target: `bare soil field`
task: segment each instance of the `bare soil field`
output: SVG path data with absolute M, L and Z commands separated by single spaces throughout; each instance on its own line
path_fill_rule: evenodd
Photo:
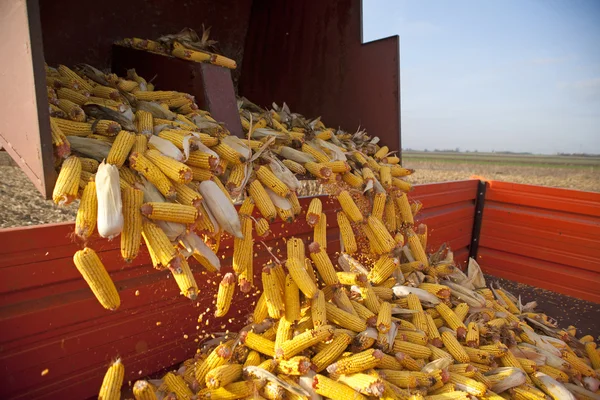
M 404 152 L 403 157 L 403 166 L 415 169 L 415 173 L 407 179 L 416 184 L 459 180 L 468 179 L 474 176 L 494 180 L 588 191 L 600 192 L 600 158 L 596 157 L 529 156 L 481 155 L 475 156 L 474 153 L 444 153 Z
M 477 157 L 460 153 L 418 153 L 408 152 L 403 154 L 404 166 L 417 170 L 408 180 L 417 184 L 469 179 L 474 176 L 490 179 L 520 183 L 600 192 L 600 159 L 596 158 L 577 160 L 560 157 L 527 156 L 507 158 L 481 155 Z M 66 207 L 58 207 L 48 200 L 44 200 L 26 176 L 12 161 L 6 152 L 0 151 L 0 228 L 35 225 L 71 221 L 75 219 L 78 201 Z M 314 193 L 316 189 L 311 182 L 304 190 Z

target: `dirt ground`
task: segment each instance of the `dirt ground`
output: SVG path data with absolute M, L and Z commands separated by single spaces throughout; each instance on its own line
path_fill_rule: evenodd
M 415 173 L 407 179 L 413 183 L 428 183 L 468 179 L 474 176 L 482 177 L 486 179 L 545 186 L 580 190 L 587 191 L 600 192 L 600 167 L 583 167 L 529 166 L 498 164 L 485 164 L 413 160 L 405 156 L 404 167 L 415 169 Z
M 512 182 L 600 192 L 600 167 L 575 167 L 523 166 L 430 161 L 412 160 L 406 156 L 404 164 L 407 168 L 412 168 L 417 171 L 407 179 L 416 184 L 468 179 L 474 175 L 490 179 Z M 15 165 L 6 152 L 0 151 L 0 228 L 34 225 L 71 221 L 75 219 L 78 203 L 76 202 L 66 207 L 55 206 L 51 201 L 44 200 L 23 172 Z M 304 188 L 310 191 L 313 186 Z

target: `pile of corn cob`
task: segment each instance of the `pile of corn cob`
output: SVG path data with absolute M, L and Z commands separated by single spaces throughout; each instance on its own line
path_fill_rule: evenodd
M 189 94 L 156 91 L 131 70 L 126 80 L 83 66 L 77 73 L 61 65 L 57 70 L 48 67 L 53 139 L 60 172 L 53 199 L 60 205 L 81 198 L 75 232 L 84 242 L 97 230 L 101 237 L 120 237 L 123 260 L 136 258 L 143 237 L 155 268 L 170 269 L 182 293 L 193 300 L 198 289 L 187 260 L 190 255 L 209 271 L 219 271 L 218 245 L 222 232 L 234 236 L 233 273 L 225 273 L 220 283 L 214 313 L 217 318 L 228 314 L 234 290 L 252 291 L 254 240 L 269 236 L 269 225 L 278 218 L 289 224 L 300 216 L 314 227 L 313 244 L 289 237 L 285 262 L 275 258 L 261 269 L 263 291 L 252 314 L 252 323 L 239 332 L 207 341 L 197 355 L 159 381 L 137 381 L 132 388 L 136 399 L 173 398 L 256 399 L 305 398 L 465 399 L 469 398 L 562 399 L 598 399 L 600 356 L 592 337 L 576 339 L 574 330 L 559 330 L 550 319 L 501 289 L 488 288 L 476 263 L 472 259 L 466 276 L 454 266 L 451 250 L 444 248 L 433 254 L 426 255 L 427 227 L 413 224 L 421 205 L 409 202 L 406 194 L 412 187 L 400 178 L 411 173 L 364 131 L 352 134 L 328 128 L 318 119 L 310 120 L 289 111 L 286 106 L 264 110 L 244 99 L 239 100 L 240 115 L 249 139 L 234 138 L 207 113 L 198 110 Z M 296 193 L 300 186 L 295 174 L 314 176 L 338 200 L 341 209 L 337 214 L 342 248 L 335 266 L 327 252 L 326 219 L 320 198 L 313 199 L 307 210 L 301 210 Z M 117 292 L 95 251 L 86 247 L 74 256 L 75 264 L 104 308 L 116 309 L 120 302 Z M 99 394 L 102 399 L 119 398 L 124 377 L 124 366 L 119 360 L 109 368 Z M 238 214 L 229 199 L 243 197 Z
M 216 46 L 217 42 L 209 40 L 210 28 L 204 29 L 201 38 L 193 29 L 186 28 L 177 34 L 165 35 L 155 40 L 135 38 L 126 38 L 117 42 L 118 45 L 163 55 L 172 56 L 185 60 L 197 62 L 209 63 L 231 69 L 235 69 L 237 66 L 235 61 L 220 54 Z

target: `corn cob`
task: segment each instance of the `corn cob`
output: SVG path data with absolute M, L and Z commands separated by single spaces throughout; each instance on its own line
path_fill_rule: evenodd
M 355 222 L 359 222 L 363 221 L 363 217 L 359 209 L 354 202 L 354 201 L 350 195 L 347 191 L 342 191 L 337 197 L 341 207 L 346 214 L 350 221 Z
M 329 365 L 326 369 L 329 374 L 334 374 L 338 375 L 355 373 L 364 371 L 368 369 L 376 367 L 377 365 L 383 357 L 383 353 L 379 350 L 373 349 L 369 349 L 362 352 L 340 359 L 334 363 Z
M 116 310 L 120 305 L 120 298 L 116 288 L 104 266 L 94 250 L 87 247 L 76 252 L 73 258 L 74 263 L 77 268 L 102 306 L 107 309 L 112 310 Z
M 317 288 L 315 284 L 309 275 L 304 266 L 303 262 L 296 258 L 288 258 L 286 264 L 286 265 L 291 276 L 294 281 L 297 285 L 300 290 L 308 299 L 314 298 L 317 293 Z
M 285 342 L 276 350 L 275 354 L 277 358 L 288 359 L 296 355 L 302 351 L 314 345 L 331 337 L 333 333 L 330 326 L 325 325 L 314 329 L 306 331 L 296 336 L 291 340 Z
M 155 389 L 152 384 L 147 381 L 143 380 L 137 380 L 133 386 L 133 393 L 135 400 L 157 400 L 157 397 L 155 393 Z
M 193 173 L 190 167 L 171 158 L 163 155 L 157 150 L 152 149 L 147 151 L 145 154 L 148 159 L 155 165 L 167 176 L 173 180 L 182 183 L 189 183 L 194 177 Z
M 332 175 L 332 171 L 326 164 L 314 162 L 306 162 L 303 167 L 311 174 L 317 178 L 325 180 L 329 179 Z
M 277 211 L 272 201 L 262 185 L 259 180 L 253 180 L 248 186 L 248 192 L 254 201 L 260 212 L 262 216 L 270 222 L 274 222 L 277 214 Z
M 185 224 L 194 224 L 198 218 L 198 211 L 196 207 L 190 205 L 186 205 L 164 202 L 152 202 L 148 203 L 144 203 L 141 207 L 141 211 L 144 216 L 153 220 L 157 220 L 168 221 Z
M 143 155 L 139 153 L 132 153 L 129 159 L 131 168 L 143 175 L 149 181 L 166 197 L 173 200 L 176 196 L 176 190 L 162 171 L 147 158 Z
M 77 213 L 75 228 L 76 235 L 81 239 L 85 241 L 93 234 L 96 224 L 98 209 L 96 190 L 96 186 L 94 181 L 87 182 L 82 195 Z
M 137 257 L 141 241 L 142 223 L 142 216 L 140 209 L 143 203 L 143 192 L 139 190 L 130 187 L 122 190 L 123 214 L 124 219 L 123 230 L 121 234 L 121 255 L 126 262 L 130 262 Z
M 232 351 L 230 347 L 226 342 L 216 347 L 208 356 L 205 360 L 196 364 L 196 370 L 195 368 L 196 378 L 197 382 L 202 386 L 204 386 L 207 373 L 212 370 L 220 366 L 224 365 L 228 362 L 232 355 Z
M 124 375 L 124 367 L 120 359 L 118 359 L 112 363 L 105 374 L 100 390 L 98 397 L 99 399 L 112 400 L 116 400 L 120 399 L 121 387 L 123 383 Z
M 153 223 L 144 219 L 142 222 L 142 236 L 144 239 L 148 248 L 151 249 L 156 256 L 160 264 L 164 267 L 168 267 L 177 256 L 177 252 L 170 242 L 163 230 Z
M 81 174 L 81 163 L 78 157 L 72 156 L 64 160 L 54 188 L 53 195 L 53 200 L 56 205 L 66 205 L 71 203 L 77 197 L 79 186 L 79 181 Z

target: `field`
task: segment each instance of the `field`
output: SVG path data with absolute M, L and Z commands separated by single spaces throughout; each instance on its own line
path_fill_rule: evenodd
M 555 156 L 503 155 L 480 153 L 404 152 L 403 157 L 404 165 L 417 171 L 407 179 L 414 183 L 427 183 L 468 179 L 475 176 L 491 179 L 521 183 L 600 192 L 600 157 L 563 157 Z M 75 220 L 78 203 L 65 207 L 57 207 L 50 201 L 43 200 L 40 195 L 25 175 L 12 161 L 6 152 L 0 152 L 0 228 L 43 224 Z
M 409 179 L 412 183 L 425 183 L 468 179 L 474 176 L 489 179 L 519 183 L 600 192 L 600 157 L 553 156 L 539 155 L 514 155 L 491 153 L 424 152 L 409 151 L 403 153 L 403 165 L 416 171 Z

